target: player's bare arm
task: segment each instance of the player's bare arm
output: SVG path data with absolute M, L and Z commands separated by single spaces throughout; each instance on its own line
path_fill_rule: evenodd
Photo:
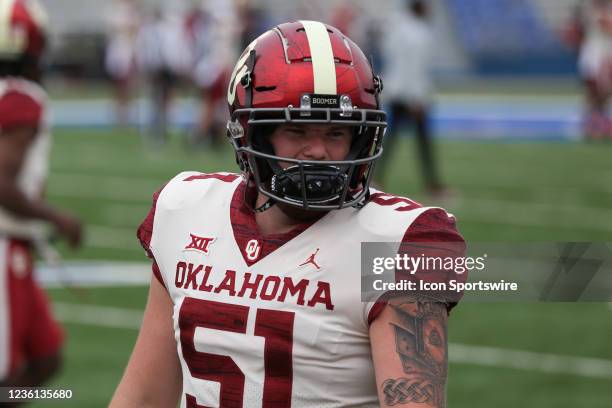
M 60 234 L 65 237 L 71 246 L 78 246 L 82 238 L 81 224 L 77 219 L 48 205 L 42 200 L 30 200 L 19 188 L 17 184 L 18 176 L 29 147 L 35 137 L 38 130 L 34 127 L 19 127 L 5 130 L 0 134 L 0 206 L 20 217 L 45 220 L 53 224 Z
M 8 130 L 3 130 L 0 134 L 0 205 L 19 216 L 31 218 L 45 218 L 46 214 L 43 208 L 38 208 L 37 203 L 33 203 L 17 188 L 17 178 L 29 146 L 35 137 L 37 132 L 36 128 L 30 127 L 20 127 Z
M 165 289 L 156 278 L 152 276 L 147 304 L 138 338 L 122 379 L 110 404 L 110 408 L 149 407 L 170 407 L 177 406 L 181 390 L 182 376 L 174 336 L 172 318 L 172 303 L 168 294 Z
M 447 310 L 445 304 L 432 302 L 418 303 L 396 299 L 389 303 L 378 318 L 371 325 L 370 332 L 378 393 L 381 407 L 397 406 L 408 407 L 445 407 L 446 385 L 448 361 L 447 338 Z

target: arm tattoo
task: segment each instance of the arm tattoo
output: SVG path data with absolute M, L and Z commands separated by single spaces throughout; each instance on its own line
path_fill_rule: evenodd
M 404 373 L 406 377 L 394 379 L 386 379 L 381 386 L 385 397 L 385 404 L 389 406 L 412 402 L 428 404 L 437 408 L 445 406 L 445 389 L 448 363 L 447 352 L 447 312 L 444 304 L 431 302 L 424 303 L 406 302 L 391 302 L 390 307 L 394 310 L 395 321 L 390 324 L 394 330 L 396 345 L 396 351 L 401 360 Z
M 396 379 L 388 379 L 383 382 L 382 387 L 385 405 L 391 406 L 410 402 L 423 403 L 434 405 L 437 398 L 434 384 L 429 381 L 425 380 L 402 378 Z

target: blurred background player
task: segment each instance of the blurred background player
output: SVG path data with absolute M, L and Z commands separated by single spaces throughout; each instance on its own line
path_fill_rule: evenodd
M 46 94 L 39 84 L 41 76 L 40 61 L 45 45 L 45 31 L 46 19 L 44 11 L 37 2 L 22 0 L 0 0 L 0 384 L 4 386 L 37 386 L 48 380 L 58 369 L 61 363 L 62 331 L 52 317 L 45 295 L 35 282 L 33 275 L 33 246 L 41 237 L 38 221 L 50 223 L 73 248 L 81 243 L 81 224 L 77 219 L 48 205 L 42 200 L 48 169 L 51 137 L 46 120 Z
M 572 45 L 579 46 L 579 53 L 578 68 L 586 91 L 586 109 L 583 126 L 584 137 L 588 140 L 612 139 L 612 119 L 607 111 L 609 99 L 612 94 L 612 0 L 583 0 L 577 3 L 573 20 L 567 38 Z
M 429 112 L 432 101 L 433 87 L 431 76 L 432 61 L 434 46 L 433 33 L 429 23 L 429 8 L 425 1 L 417 0 L 405 0 L 403 9 L 391 17 L 391 21 L 383 28 L 381 48 L 384 68 L 382 76 L 384 80 L 386 108 L 389 114 L 389 131 L 386 136 L 385 149 L 392 150 L 397 138 L 397 134 L 403 121 L 408 121 L 415 129 L 425 191 L 431 196 L 438 196 L 444 194 L 445 190 L 439 178 L 432 141 Z M 382 159 L 377 170 L 378 177 L 381 182 L 385 176 L 390 155 L 385 155 Z
M 216 0 L 206 0 L 201 2 L 197 19 L 190 24 L 194 46 L 194 60 L 193 79 L 199 91 L 201 100 L 200 109 L 192 141 L 197 145 L 209 145 L 218 146 L 225 141 L 225 124 L 228 118 L 225 107 L 225 96 L 231 72 L 238 48 L 241 24 L 238 24 L 238 15 L 234 1 Z
M 165 142 L 167 135 L 169 108 L 175 90 L 179 80 L 189 74 L 191 67 L 191 55 L 188 44 L 188 31 L 185 25 L 185 21 L 179 10 L 171 7 L 155 6 L 145 20 L 138 36 L 138 64 L 149 83 L 152 106 L 152 111 L 150 127 L 145 133 L 148 142 L 154 146 L 159 146 Z
M 130 96 L 136 77 L 136 43 L 140 22 L 140 13 L 138 0 L 114 0 L 108 12 L 108 34 L 105 58 L 105 68 L 114 83 L 117 125 L 125 126 L 129 124 L 129 108 Z

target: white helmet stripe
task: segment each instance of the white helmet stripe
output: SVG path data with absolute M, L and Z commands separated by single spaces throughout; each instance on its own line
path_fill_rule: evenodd
M 323 94 L 337 94 L 336 71 L 331 42 L 329 34 L 325 25 L 319 22 L 313 21 L 300 21 L 304 28 L 308 41 L 310 49 L 312 61 L 314 82 L 314 93 Z

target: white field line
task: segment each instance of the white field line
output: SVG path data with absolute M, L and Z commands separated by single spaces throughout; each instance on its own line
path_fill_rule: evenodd
M 37 265 L 36 272 L 36 277 L 38 282 L 45 287 L 50 288 L 58 288 L 74 286 L 76 287 L 143 286 L 148 285 L 152 275 L 151 266 L 143 253 L 143 262 L 76 261 L 64 261 L 60 266 Z
M 449 358 L 451 362 L 456 363 L 469 364 L 517 369 L 556 374 L 576 375 L 577 376 L 612 379 L 612 361 L 603 359 L 570 356 L 499 348 L 458 344 L 449 344 Z
M 612 361 L 603 359 L 568 356 L 526 351 L 451 343 L 449 347 L 449 356 L 452 363 L 476 365 L 534 371 L 552 374 L 561 374 L 597 378 L 612 379 Z M 54 310 L 58 318 L 63 322 L 123 329 L 139 329 L 142 321 L 143 312 L 138 310 L 77 304 L 59 303 L 54 303 Z

